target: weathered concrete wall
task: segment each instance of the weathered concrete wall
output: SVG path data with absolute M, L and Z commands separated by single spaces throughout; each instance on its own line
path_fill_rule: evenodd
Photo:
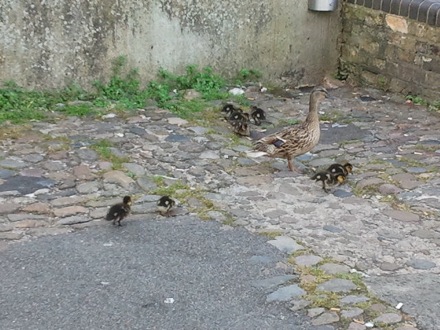
M 258 0 L 197 0 L 44 0 L 0 0 L 0 81 L 13 80 L 26 87 L 45 88 L 57 88 L 74 81 L 86 87 L 94 80 L 108 78 L 110 74 L 111 60 L 120 55 L 127 55 L 130 66 L 139 68 L 142 79 L 147 80 L 154 78 L 159 66 L 174 72 L 181 72 L 186 65 L 195 64 L 202 66 L 210 65 L 226 74 L 234 74 L 241 68 L 259 69 L 271 80 L 286 75 L 294 84 L 317 83 L 326 72 L 336 71 L 338 54 L 337 39 L 340 29 L 339 13 L 315 13 L 307 11 L 307 0 L 262 1 Z
M 343 30 L 341 52 L 341 68 L 349 73 L 351 79 L 362 84 L 382 87 L 383 89 L 404 94 L 418 95 L 432 101 L 440 101 L 440 27 L 428 22 L 417 21 L 417 14 L 413 19 L 376 10 L 353 4 L 344 3 L 342 14 Z M 424 16 L 428 21 L 430 16 Z

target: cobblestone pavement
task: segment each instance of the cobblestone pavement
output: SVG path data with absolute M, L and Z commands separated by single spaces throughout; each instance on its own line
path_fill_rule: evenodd
M 241 226 L 269 237 L 270 243 L 292 254 L 291 260 L 298 268 L 317 265 L 328 274 L 338 274 L 338 278 L 323 282 L 317 274 L 303 273 L 302 284 L 315 280 L 320 290 L 343 295 L 336 308 L 327 310 L 314 307 L 303 300 L 291 301 L 292 309 L 306 308 L 316 325 L 330 324 L 328 329 L 363 329 L 374 325 L 409 330 L 417 325 L 419 329 L 436 329 L 435 320 L 440 318 L 440 308 L 432 308 L 422 295 L 415 292 L 408 297 L 412 302 L 398 301 L 397 295 L 381 290 L 391 278 L 402 278 L 402 288 L 412 275 L 425 280 L 428 287 L 440 271 L 440 175 L 440 117 L 420 106 L 405 103 L 402 99 L 376 91 L 344 87 L 330 92 L 334 98 L 324 101 L 321 107 L 322 136 L 319 145 L 310 153 L 297 158 L 297 165 L 309 170 L 325 167 L 335 161 L 348 161 L 355 166 L 345 185 L 336 187 L 328 195 L 305 174 L 289 173 L 285 160 L 264 158 L 246 158 L 246 152 L 251 146 L 250 139 L 234 136 L 223 120 L 217 103 L 202 120 L 183 120 L 164 110 L 152 107 L 129 114 L 116 113 L 96 120 L 75 118 L 61 119 L 48 123 L 37 122 L 21 127 L 3 127 L 1 131 L 0 168 L 0 248 L 5 248 L 12 241 L 47 235 L 64 233 L 90 226 L 109 226 L 103 219 L 109 205 L 120 201 L 124 194 L 134 195 L 133 218 L 160 220 L 161 216 L 154 213 L 159 191 L 171 190 L 180 202 L 174 214 L 197 213 L 200 217 L 216 220 L 228 226 Z M 251 87 L 245 92 L 250 101 L 268 111 L 267 128 L 284 126 L 295 120 L 305 118 L 308 107 L 308 93 L 296 91 L 273 94 L 256 92 Z M 356 292 L 356 284 L 346 276 L 358 274 L 377 296 L 392 304 L 403 303 L 402 311 L 415 316 L 415 320 L 395 309 L 380 303 L 364 304 L 371 298 Z

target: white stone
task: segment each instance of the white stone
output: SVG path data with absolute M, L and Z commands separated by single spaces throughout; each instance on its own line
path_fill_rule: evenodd
M 240 95 L 244 94 L 244 91 L 240 88 L 234 88 L 230 90 L 229 89 L 229 93 L 233 95 Z
M 108 113 L 110 114 L 103 115 L 102 118 L 104 119 L 108 119 L 116 117 L 116 114 L 112 113 Z
M 290 237 L 284 236 L 278 236 L 273 240 L 268 241 L 268 243 L 276 247 L 283 252 L 288 253 L 292 253 L 296 251 L 304 249 L 304 247 L 296 243 L 297 242 Z
M 408 33 L 408 24 L 406 18 L 390 14 L 386 14 L 386 22 L 389 28 L 395 32 L 398 32 L 406 34 Z
M 169 124 L 174 125 L 180 126 L 188 124 L 188 121 L 185 120 L 181 118 L 176 117 L 172 117 L 167 119 Z

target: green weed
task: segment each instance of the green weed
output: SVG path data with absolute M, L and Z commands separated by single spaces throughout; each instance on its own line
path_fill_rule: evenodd
M 435 101 L 430 104 L 429 103 L 428 109 L 429 111 L 436 112 L 440 112 L 440 100 L 436 101 Z
M 178 100 L 169 105 L 169 110 L 175 113 L 180 117 L 186 119 L 192 119 L 196 114 L 197 118 L 203 111 L 209 107 L 206 101 L 198 99 L 193 100 L 186 101 L 184 100 Z
M 282 236 L 283 232 L 279 230 L 276 230 L 272 231 L 261 231 L 257 233 L 259 234 L 273 240 L 274 239 L 278 236 Z
M 421 97 L 416 95 L 407 95 L 406 98 L 406 100 L 408 100 L 417 105 L 427 105 L 427 101 Z
M 106 160 L 112 163 L 112 167 L 115 171 L 116 170 L 122 169 L 122 164 L 127 162 L 129 161 L 128 157 L 121 157 L 114 154 L 111 149 L 113 146 L 111 142 L 103 139 L 98 141 L 94 144 L 91 147 L 91 149 L 95 150 L 100 156 L 103 160 Z
M 291 125 L 295 125 L 301 122 L 299 120 L 294 118 L 289 118 L 291 119 L 280 119 L 278 123 L 279 125 L 284 126 Z
M 32 120 L 40 120 L 46 118 L 47 112 L 53 104 L 53 102 L 44 92 L 26 91 L 15 85 L 10 83 L 5 86 L 5 89 L 0 89 L 0 122 L 9 121 L 13 123 L 20 123 Z
M 384 76 L 380 75 L 379 76 L 377 80 L 378 86 L 381 90 L 386 91 L 388 91 L 389 90 L 390 80 Z
M 410 157 L 401 156 L 403 157 L 399 157 L 398 161 L 406 163 L 408 166 L 413 167 L 424 167 L 425 165 L 425 164 L 415 159 L 409 158 Z
M 230 214 L 224 211 L 222 213 L 224 214 L 226 218 L 222 223 L 224 225 L 230 226 L 234 226 L 235 224 L 235 218 Z
M 58 109 L 59 112 L 64 113 L 70 116 L 76 116 L 81 117 L 91 115 L 98 114 L 99 112 L 93 105 L 88 103 L 83 103 L 85 104 L 77 104 L 67 105 Z
M 416 105 L 420 105 L 425 106 L 427 107 L 429 111 L 436 112 L 440 112 L 440 100 L 433 101 L 431 102 L 427 100 L 420 96 L 410 94 L 406 96 L 406 100 L 408 100 L 415 104 Z
M 108 81 L 94 81 L 94 91 L 86 91 L 74 83 L 61 90 L 49 91 L 32 91 L 24 89 L 13 82 L 7 82 L 0 90 L 0 123 L 7 121 L 14 123 L 21 123 L 33 120 L 44 120 L 54 113 L 58 113 L 69 116 L 79 116 L 98 115 L 110 109 L 115 110 L 128 110 L 142 108 L 154 101 L 159 107 L 167 109 L 184 118 L 192 118 L 195 114 L 204 112 L 209 107 L 209 101 L 230 99 L 243 106 L 249 106 L 250 102 L 243 96 L 230 96 L 227 91 L 227 80 L 215 72 L 208 66 L 200 69 L 195 65 L 188 65 L 183 75 L 176 75 L 164 69 L 160 69 L 156 79 L 143 86 L 137 69 L 128 68 L 126 56 L 119 56 L 112 61 L 112 74 Z M 254 70 L 242 69 L 237 75 L 243 81 L 260 77 L 260 73 Z M 191 100 L 185 99 L 185 92 L 191 89 L 195 90 L 201 95 Z
M 236 78 L 235 79 L 236 84 L 239 85 L 243 84 L 244 82 L 249 81 L 256 80 L 262 77 L 262 75 L 260 71 L 256 70 L 243 68 L 238 73 Z

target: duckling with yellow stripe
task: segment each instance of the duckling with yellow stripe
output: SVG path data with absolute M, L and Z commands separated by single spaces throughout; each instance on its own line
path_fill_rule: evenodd
M 311 179 L 317 181 L 315 182 L 321 181 L 322 183 L 322 188 L 327 194 L 330 190 L 325 186 L 327 185 L 329 186 L 340 185 L 344 183 L 346 179 L 346 175 L 342 173 L 337 173 L 333 174 L 327 171 L 317 172 L 313 177 L 312 175 Z

